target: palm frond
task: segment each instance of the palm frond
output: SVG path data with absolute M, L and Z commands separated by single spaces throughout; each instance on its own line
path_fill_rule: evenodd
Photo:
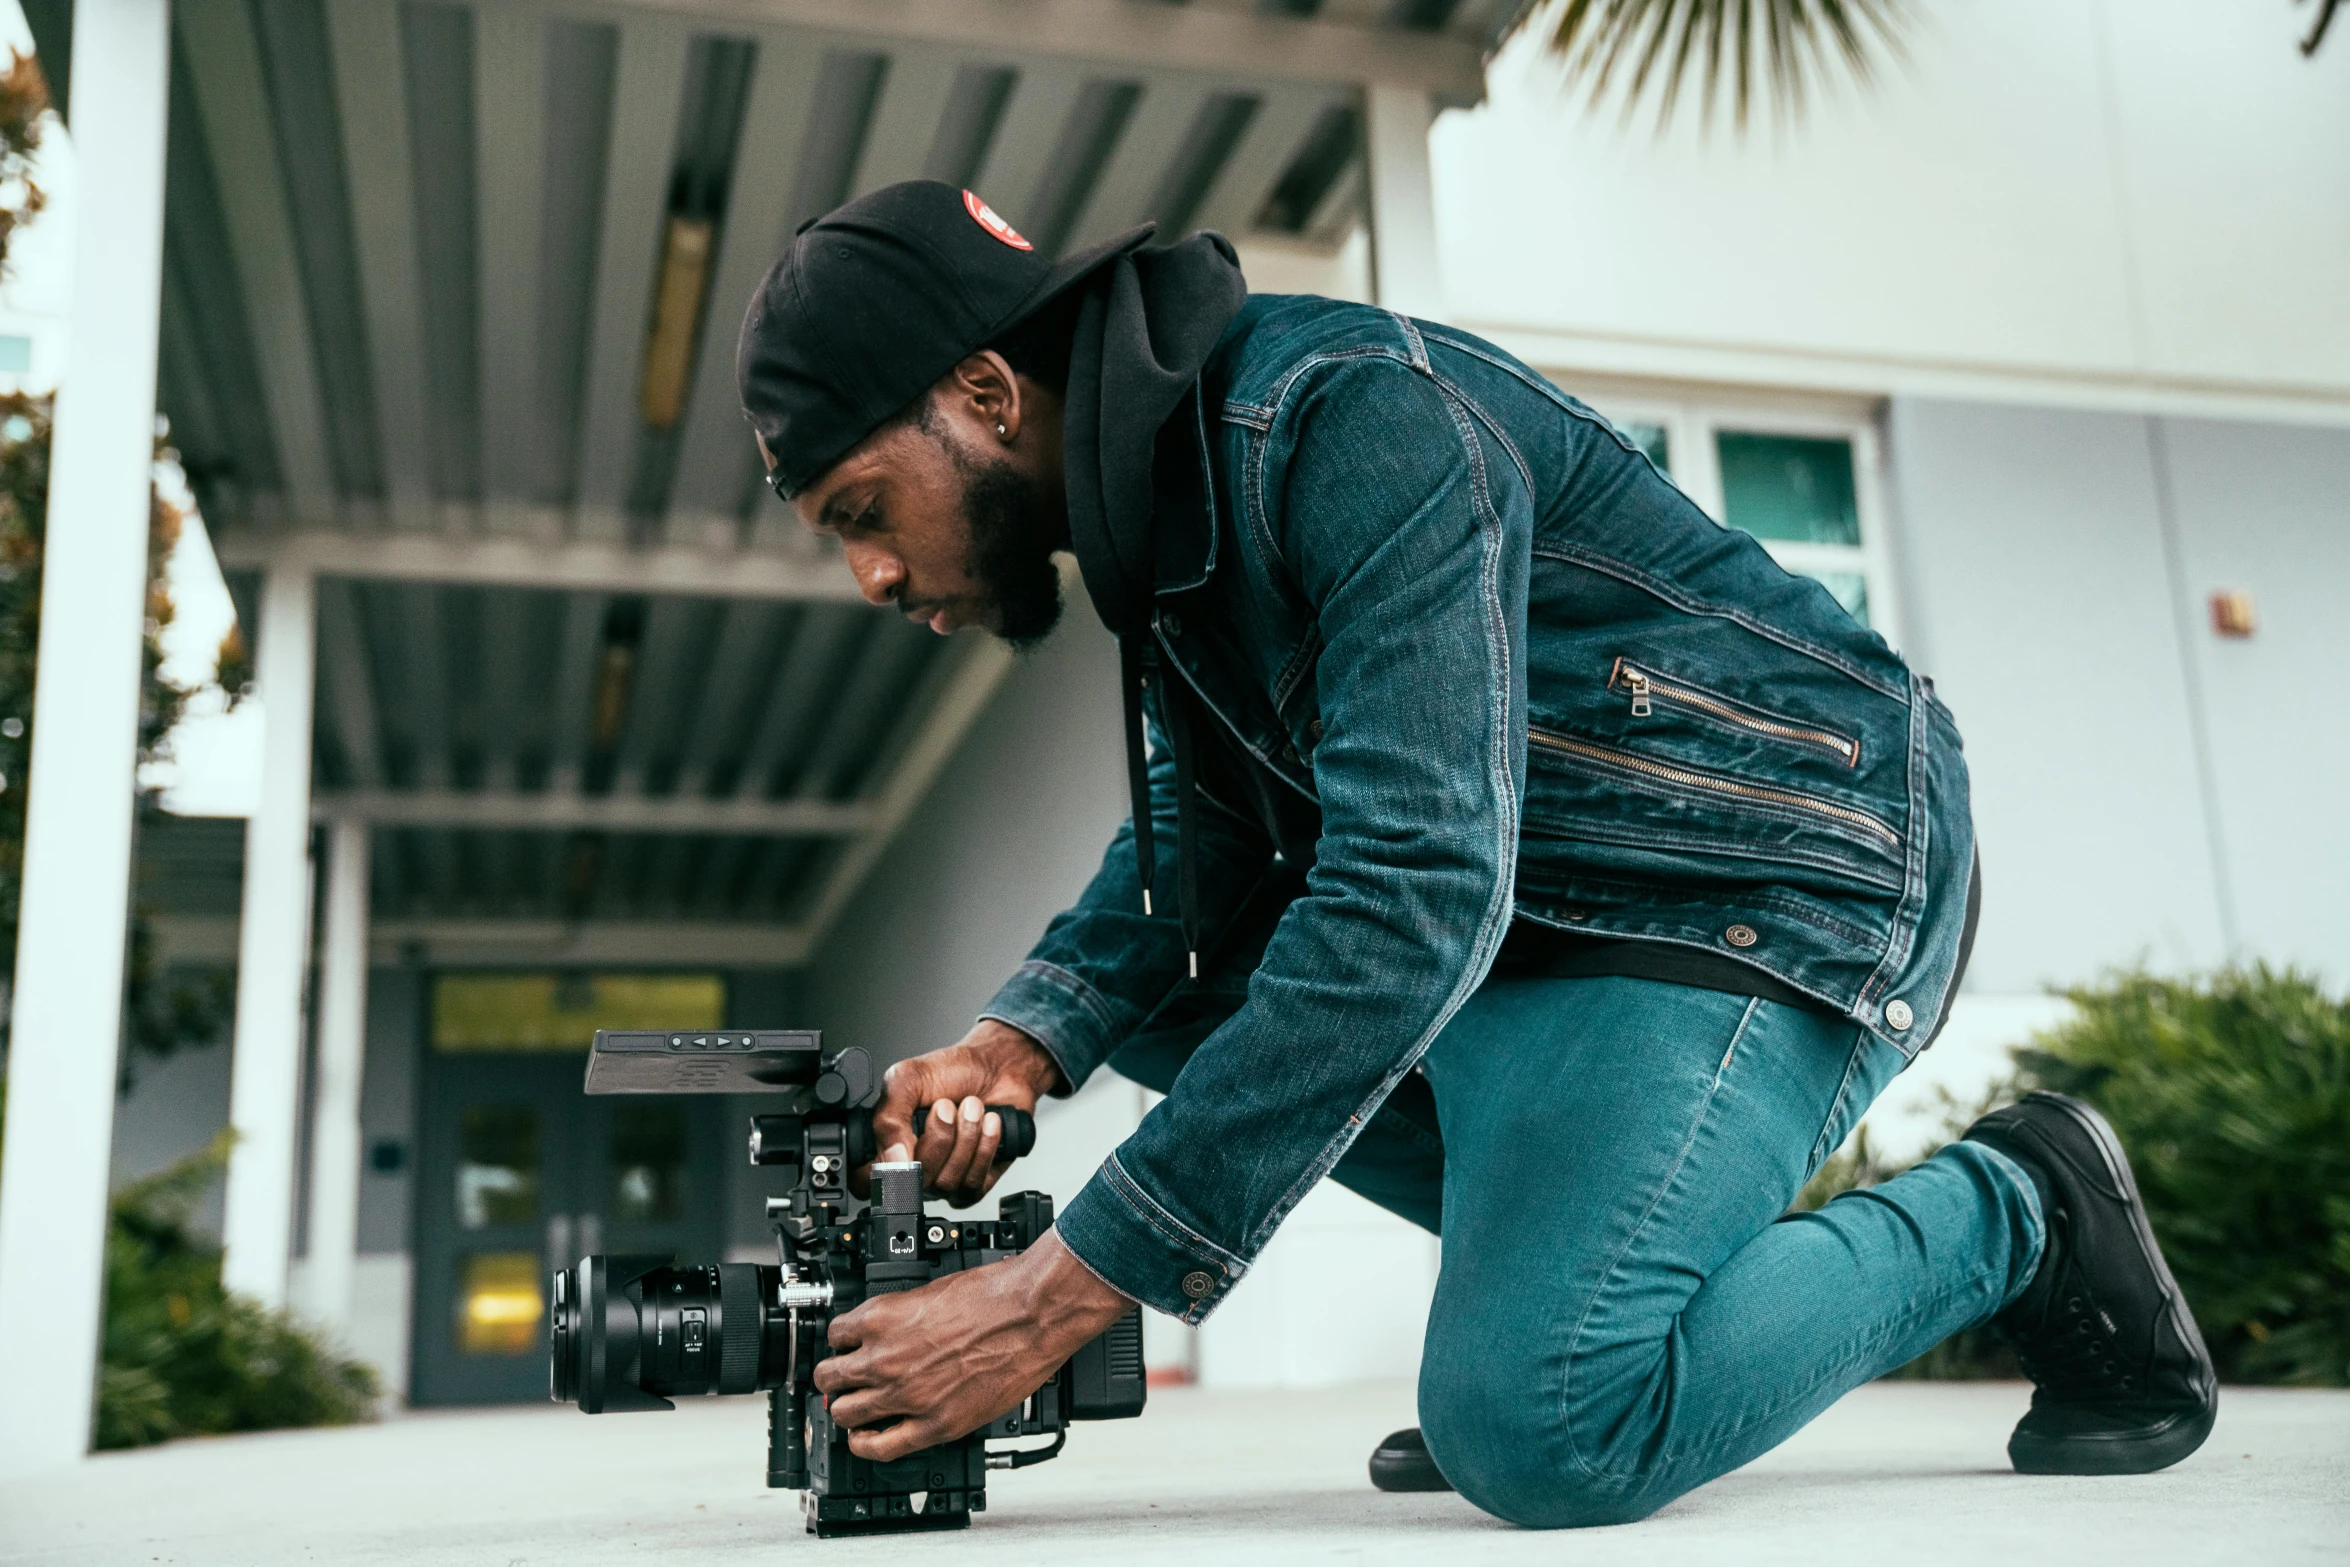
M 1914 16 L 1915 0 L 1532 0 L 1513 26 L 1541 28 L 1548 51 L 1563 64 L 1568 84 L 1581 88 L 1595 107 L 1619 94 L 1626 123 L 1653 97 L 1660 133 L 1671 124 L 1686 95 L 1698 98 L 1702 125 L 1709 126 L 1725 95 L 1736 127 L 1742 132 L 1765 99 L 1788 121 L 1799 120 L 1823 83 L 1839 75 L 1865 86 L 1883 63 L 1902 57 L 1904 35 Z

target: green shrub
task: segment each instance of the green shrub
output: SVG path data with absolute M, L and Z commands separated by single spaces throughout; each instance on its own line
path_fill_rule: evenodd
M 2186 981 L 2131 974 L 2067 993 L 2077 1015 L 2017 1052 L 2018 1086 L 2068 1092 L 2097 1106 L 2114 1125 L 2128 1151 L 2154 1229 L 2226 1380 L 2306 1386 L 2350 1386 L 2350 999 L 2331 999 L 2312 978 L 2261 965 Z
M 1951 1106 L 1947 1129 L 1954 1138 L 1977 1114 L 2038 1087 L 2071 1094 L 2092 1103 L 2112 1122 L 2128 1153 L 2155 1231 L 2226 1381 L 2310 1386 L 2350 1386 L 2350 1000 L 2333 1000 L 2307 976 L 2260 966 L 2179 981 L 2130 972 L 2065 992 L 2075 1015 L 2015 1051 L 2016 1072 L 1976 1106 Z M 1978 1330 L 1961 1334 L 1893 1375 L 1933 1377 L 2014 1376 L 2014 1358 Z M 1842 1191 L 1874 1186 L 1908 1167 L 1880 1159 L 1862 1133 L 1808 1184 L 1796 1206 L 1811 1211 Z
M 341 1357 L 287 1314 L 225 1292 L 220 1284 L 220 1252 L 189 1234 L 187 1218 L 227 1159 L 228 1135 L 211 1148 L 119 1190 L 112 1196 L 106 1254 L 107 1297 L 95 1438 L 98 1449 L 145 1445 L 184 1435 L 346 1423 L 372 1418 L 378 1391 L 371 1369 Z

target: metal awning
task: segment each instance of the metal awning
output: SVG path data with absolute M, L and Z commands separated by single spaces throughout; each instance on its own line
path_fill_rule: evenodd
M 1517 0 L 1194 0 L 660 0 L 639 4 L 325 0 L 180 0 L 174 9 L 159 400 L 253 638 L 263 573 L 297 569 L 317 583 L 313 814 L 371 822 L 377 938 L 409 928 L 437 958 L 463 960 L 496 921 L 571 929 L 575 953 L 660 922 L 761 933 L 748 950 L 800 961 L 1006 666 L 974 637 L 942 645 L 859 603 L 843 564 L 765 493 L 734 395 L 731 355 L 741 304 L 798 225 L 856 194 L 915 175 L 969 185 L 1049 255 L 1141 223 L 1332 247 L 1366 212 L 1366 95 L 1383 87 L 1464 103 L 1482 93 L 1482 60 Z M 60 82 L 70 4 L 32 0 L 27 13 Z
M 88 705 L 90 722 L 40 725 L 33 771 L 82 788 L 33 787 L 11 1059 L 11 1155 L 45 1174 L 37 1201 L 9 1182 L 0 1245 L 41 1262 L 42 1290 L 0 1292 L 0 1317 L 56 1342 L 40 1368 L 0 1384 L 0 1469 L 22 1474 L 80 1457 L 91 1419 L 115 1034 L 86 1008 L 122 982 L 135 657 L 137 546 L 145 531 L 149 409 L 160 405 L 239 597 L 267 715 L 258 807 L 244 829 L 234 925 L 225 916 L 233 826 L 156 828 L 140 893 L 175 903 L 237 960 L 223 1284 L 273 1307 L 288 1300 L 301 1149 L 309 1148 L 307 1310 L 330 1325 L 350 1320 L 370 950 L 434 964 L 785 966 L 805 962 L 991 695 L 1011 656 L 985 636 L 940 643 L 857 601 L 845 567 L 762 499 L 730 382 L 739 309 L 796 226 L 848 196 L 920 173 L 971 185 L 1050 254 L 1145 219 L 1329 245 L 1366 212 L 1382 303 L 1438 300 L 1426 139 L 1435 105 L 1481 95 L 1483 56 L 1512 0 L 640 0 L 174 0 L 24 0 L 46 74 L 76 129 L 86 194 L 74 246 L 83 287 L 54 447 L 48 621 L 117 656 L 61 659 L 45 636 L 41 702 Z

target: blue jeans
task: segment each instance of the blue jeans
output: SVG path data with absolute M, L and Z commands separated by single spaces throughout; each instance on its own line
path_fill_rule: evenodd
M 1904 1063 L 1900 1053 L 1850 1022 L 1776 1003 L 1638 978 L 1492 979 L 1457 1013 L 1424 1058 L 1427 1088 L 1392 1099 L 1333 1173 L 1341 1182 L 1442 1236 L 1442 1269 L 1427 1329 L 1418 1400 L 1423 1432 L 1440 1469 L 1472 1503 L 1520 1525 L 1567 1528 L 1634 1521 L 1776 1446 L 1846 1393 L 1994 1314 L 2031 1279 L 2043 1242 L 2037 1199 L 2020 1167 L 1982 1144 L 1956 1143 L 1900 1177 L 1807 1214 L 1787 1214 L 1793 1198 Z M 1112 1065 L 1164 1088 L 1198 1033 L 1137 1038 Z

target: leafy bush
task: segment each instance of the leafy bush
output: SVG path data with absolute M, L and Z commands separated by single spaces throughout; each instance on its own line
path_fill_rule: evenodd
M 111 1200 L 106 1256 L 107 1294 L 95 1442 L 100 1449 L 140 1446 L 186 1435 L 356 1422 L 372 1417 L 378 1391 L 372 1370 L 338 1355 L 289 1316 L 222 1290 L 219 1252 L 188 1233 L 187 1218 L 227 1159 L 226 1133 L 210 1149 L 118 1190 Z
M 2334 1000 L 2306 975 L 2259 966 L 2181 980 L 2130 972 L 2065 992 L 2076 1013 L 2015 1052 L 2016 1073 L 1978 1106 L 1952 1107 L 1948 1130 L 1954 1137 L 1981 1111 L 2040 1087 L 2084 1098 L 2109 1118 L 2128 1152 L 2152 1224 L 2226 1381 L 2311 1386 L 2350 1386 L 2350 999 Z M 2013 1376 L 2013 1357 L 1978 1330 L 1957 1335 L 1895 1376 Z M 1873 1186 L 1908 1167 L 1879 1159 L 1863 1135 L 1826 1165 L 1796 1206 L 1813 1210 L 1842 1191 Z
M 2019 1088 L 2045 1087 L 2086 1099 L 2111 1120 L 2128 1151 L 2155 1230 L 2226 1380 L 2306 1386 L 2350 1386 L 2350 998 L 2335 1000 L 2308 976 L 2261 966 L 2181 982 L 2134 973 L 2069 993 L 2077 1016 L 2017 1052 Z

